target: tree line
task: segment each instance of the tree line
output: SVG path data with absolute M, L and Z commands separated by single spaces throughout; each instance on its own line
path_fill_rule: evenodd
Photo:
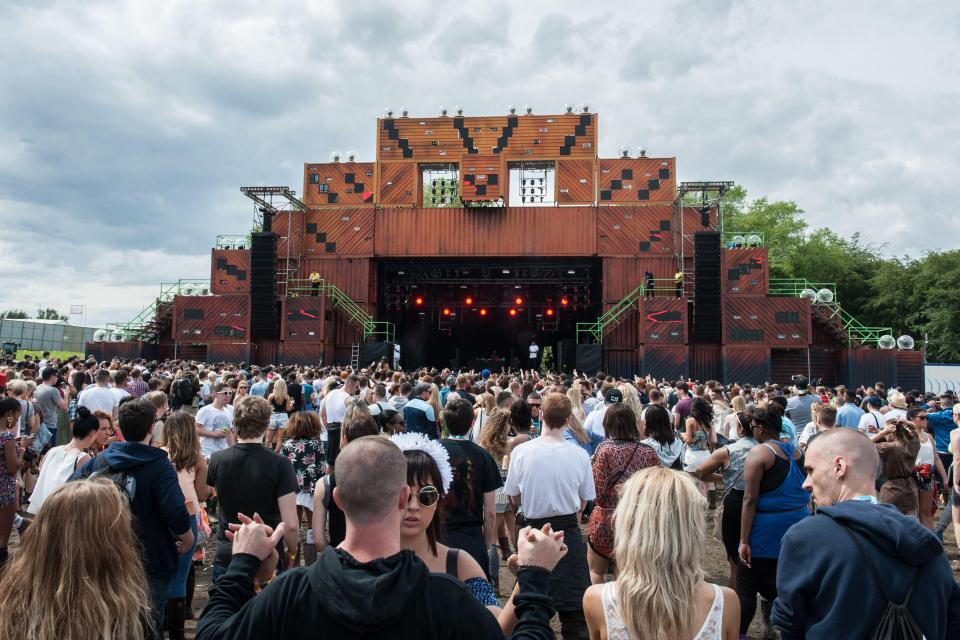
M 0 311 L 0 319 L 39 319 L 68 321 L 68 316 L 59 313 L 56 309 L 51 308 L 38 309 L 36 315 L 32 318 L 27 311 L 20 309 L 13 309 Z

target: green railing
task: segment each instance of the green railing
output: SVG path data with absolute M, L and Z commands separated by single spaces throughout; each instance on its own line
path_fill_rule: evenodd
M 592 341 L 596 343 L 602 343 L 603 335 L 611 328 L 619 324 L 624 315 L 635 309 L 636 302 L 643 297 L 677 297 L 677 282 L 673 279 L 655 279 L 641 284 L 599 317 L 595 322 L 580 322 L 576 324 L 577 343 L 584 343 Z M 647 284 L 653 284 L 649 288 Z
M 751 231 L 724 231 L 721 236 L 721 240 L 723 248 L 729 248 L 735 245 L 744 248 L 754 246 L 765 246 L 765 235 L 763 232 Z
M 188 294 L 192 295 L 204 292 L 209 292 L 210 283 L 209 279 L 182 279 L 177 281 L 161 283 L 159 296 L 149 305 L 143 309 L 133 318 L 126 322 L 107 323 L 106 328 L 111 331 L 117 331 L 128 337 L 139 337 L 145 330 L 150 321 L 154 318 L 162 304 L 173 301 L 174 296 Z
M 827 309 L 830 315 L 825 319 L 837 318 L 841 323 L 849 344 L 856 342 L 862 344 L 877 345 L 880 337 L 884 335 L 892 335 L 892 327 L 881 327 L 865 326 L 840 306 L 838 299 L 835 283 L 812 282 L 805 279 L 790 279 L 770 278 L 770 295 L 785 297 L 800 297 L 805 291 L 812 304 Z M 822 289 L 830 291 L 830 295 L 826 296 L 821 294 Z M 813 292 L 812 297 L 808 292 Z
M 218 235 L 216 238 L 216 243 L 215 247 L 218 249 L 249 249 L 252 241 L 248 235 Z
M 364 341 L 371 337 L 377 338 L 387 342 L 394 342 L 395 336 L 395 327 L 392 322 L 382 321 L 377 321 L 338 287 L 334 284 L 322 279 L 316 282 L 312 282 L 308 279 L 289 279 L 287 292 L 289 296 L 310 295 L 322 295 L 331 301 L 333 309 L 337 310 L 350 322 L 361 329 Z

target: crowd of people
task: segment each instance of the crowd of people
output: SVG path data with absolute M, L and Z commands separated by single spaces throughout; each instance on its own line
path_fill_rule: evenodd
M 960 409 L 951 393 L 938 396 L 876 384 L 853 388 L 812 386 L 798 375 L 790 386 L 616 378 L 599 372 L 393 370 L 386 361 L 361 369 L 133 360 L 44 360 L 0 363 L 0 638 L 185 638 L 186 620 L 197 616 L 197 638 L 372 637 L 553 638 L 553 616 L 562 638 L 744 639 L 756 616 L 764 638 L 869 638 L 879 629 L 898 628 L 904 638 L 960 638 L 960 589 L 941 541 L 950 523 L 960 532 Z M 725 586 L 708 582 L 704 561 L 710 534 L 722 544 L 730 567 Z M 197 565 L 212 565 L 212 582 L 202 614 L 193 610 Z M 21 544 L 8 558 L 8 545 L 15 527 Z

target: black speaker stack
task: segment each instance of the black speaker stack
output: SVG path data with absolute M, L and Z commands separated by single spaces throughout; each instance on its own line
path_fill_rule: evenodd
M 694 287 L 693 342 L 720 344 L 722 339 L 721 298 L 721 240 L 719 232 L 696 232 L 694 236 Z
M 273 232 L 252 233 L 250 279 L 251 332 L 253 339 L 279 339 L 279 312 L 276 287 L 277 280 L 276 267 L 276 254 L 277 238 Z

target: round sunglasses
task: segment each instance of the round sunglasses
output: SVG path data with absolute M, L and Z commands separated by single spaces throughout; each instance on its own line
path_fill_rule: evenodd
M 438 491 L 435 487 L 428 485 L 421 487 L 419 491 L 415 493 L 411 490 L 410 498 L 416 497 L 420 505 L 424 507 L 429 507 L 435 505 L 438 501 L 440 496 Z

